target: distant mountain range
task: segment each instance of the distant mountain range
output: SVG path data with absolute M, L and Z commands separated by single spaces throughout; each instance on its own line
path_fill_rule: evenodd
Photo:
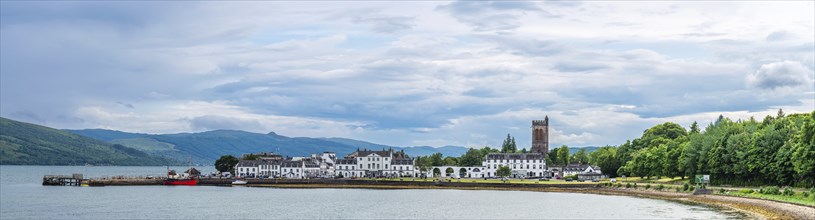
M 387 149 L 391 147 L 384 145 L 346 138 L 325 138 L 291 137 L 279 135 L 273 132 L 264 134 L 233 130 L 218 130 L 196 133 L 162 134 L 157 135 L 121 132 L 121 131 L 98 129 L 85 129 L 81 130 L 65 130 L 76 134 L 133 148 L 146 152 L 150 154 L 167 156 L 183 161 L 191 160 L 196 163 L 203 164 L 210 164 L 222 155 L 232 155 L 239 156 L 246 153 L 261 152 L 274 152 L 289 156 L 307 156 L 313 153 L 318 153 L 327 151 L 337 153 L 338 156 L 343 156 L 359 149 Z M 423 156 L 435 153 L 441 153 L 446 156 L 459 156 L 465 153 L 469 148 L 457 146 L 434 147 L 426 146 L 415 146 L 413 147 L 392 147 L 396 150 L 404 150 L 409 156 Z
M 162 165 L 177 164 L 178 162 L 166 157 L 152 155 L 135 149 L 90 138 L 64 131 L 28 123 L 16 121 L 0 117 L 0 164 L 9 165 L 130 165 Z
M 0 138 L 0 164 L 74 165 L 92 164 L 97 165 L 160 165 L 186 163 L 190 160 L 197 164 L 209 165 L 222 155 L 232 155 L 239 156 L 246 153 L 263 152 L 275 152 L 287 156 L 307 156 L 313 153 L 334 152 L 340 157 L 359 149 L 387 149 L 391 146 L 344 138 L 327 138 L 287 137 L 272 132 L 264 134 L 233 130 L 218 130 L 195 133 L 161 134 L 143 134 L 101 129 L 61 130 L 2 118 Z M 403 150 L 410 156 L 424 156 L 436 153 L 456 157 L 464 154 L 469 148 L 458 146 L 432 147 L 428 146 L 412 146 L 410 147 L 392 147 L 396 150 Z M 584 147 L 589 153 L 600 147 Z M 581 147 L 569 147 L 572 154 Z

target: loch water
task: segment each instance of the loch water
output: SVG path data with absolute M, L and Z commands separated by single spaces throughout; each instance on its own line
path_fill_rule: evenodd
M 569 193 L 513 191 L 428 189 L 404 190 L 356 189 L 289 189 L 248 187 L 188 186 L 123 186 L 89 187 L 41 186 L 42 175 L 82 173 L 86 177 L 95 177 L 164 175 L 168 167 L 76 166 L 5 166 L 0 166 L 0 219 L 729 219 L 746 217 L 737 213 L 725 212 L 706 206 L 635 197 Z M 196 167 L 206 173 L 214 171 L 214 167 Z M 183 173 L 184 167 L 171 167 Z

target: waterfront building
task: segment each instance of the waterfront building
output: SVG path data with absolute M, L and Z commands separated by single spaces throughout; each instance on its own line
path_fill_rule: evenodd
M 547 169 L 545 160 L 542 154 L 538 153 L 491 153 L 487 155 L 482 163 L 486 172 L 486 177 L 497 177 L 496 173 L 500 165 L 509 167 L 512 171 L 510 178 L 542 177 L 548 176 Z
M 436 172 L 440 177 L 461 178 L 482 178 L 486 176 L 485 166 L 434 166 L 427 170 L 424 174 L 427 177 L 437 177 Z
M 266 160 L 264 159 L 259 161 L 257 164 L 258 168 L 258 175 L 255 176 L 257 177 L 277 177 L 281 175 L 280 171 L 281 161 L 283 160 Z
M 291 160 L 285 160 L 281 162 L 281 177 L 286 178 L 292 179 L 296 179 L 315 178 L 320 177 L 320 165 L 309 160 L 301 160 L 297 161 Z
M 239 160 L 234 169 L 237 177 L 257 177 L 260 169 L 258 164 L 262 161 L 260 160 Z
M 414 161 L 402 151 L 394 152 L 392 148 L 388 150 L 375 151 L 365 149 L 356 151 L 350 154 L 346 155 L 344 159 L 338 159 L 335 168 L 336 172 L 338 176 L 346 177 L 413 177 L 417 173 L 414 169 Z
M 582 164 L 574 163 L 566 166 L 560 167 L 556 167 L 552 168 L 552 172 L 553 172 L 555 176 L 560 177 L 572 175 L 585 174 L 602 174 L 602 170 L 596 166 L 592 166 L 588 164 Z

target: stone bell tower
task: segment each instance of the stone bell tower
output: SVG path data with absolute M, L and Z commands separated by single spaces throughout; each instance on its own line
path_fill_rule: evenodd
M 548 128 L 548 116 L 545 116 L 545 120 L 533 120 L 531 130 L 532 128 L 532 142 L 531 153 L 540 153 L 545 156 L 549 151 Z

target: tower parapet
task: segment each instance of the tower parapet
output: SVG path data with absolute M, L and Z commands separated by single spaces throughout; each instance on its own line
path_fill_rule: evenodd
M 549 151 L 548 134 L 548 116 L 545 116 L 544 120 L 532 120 L 532 145 L 531 152 L 536 153 L 540 153 L 545 156 Z

